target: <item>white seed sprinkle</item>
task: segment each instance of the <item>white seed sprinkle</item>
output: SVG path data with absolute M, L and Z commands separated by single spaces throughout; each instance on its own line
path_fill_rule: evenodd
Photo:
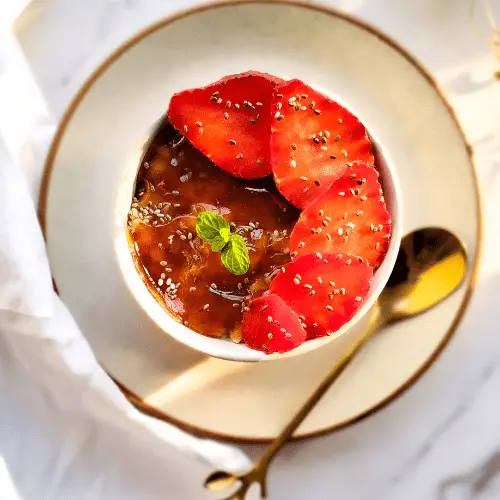
M 273 318 L 270 316 L 268 316 L 267 319 L 268 323 L 272 323 L 273 322 Z
M 208 303 L 203 306 L 203 310 L 207 310 L 209 308 L 209 304 Z
M 358 296 L 357 297 L 356 296 L 354 300 L 357 302 L 360 302 L 362 299 L 362 297 Z
M 329 305 L 327 305 L 326 308 L 328 311 L 333 311 L 333 307 Z
M 296 168 L 297 164 L 295 160 L 291 160 L 290 163 L 290 165 L 292 168 Z
M 270 331 L 267 336 L 269 340 L 272 340 L 273 339 L 273 335 Z
M 343 233 L 343 229 L 342 228 L 338 228 L 337 232 L 340 237 Z
M 164 281 L 164 280 L 160 278 L 158 281 L 158 286 L 162 287 L 161 286 L 163 285 Z

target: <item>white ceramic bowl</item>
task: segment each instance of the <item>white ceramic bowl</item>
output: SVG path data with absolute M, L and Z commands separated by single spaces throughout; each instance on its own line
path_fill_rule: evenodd
M 387 206 L 392 218 L 392 234 L 388 251 L 383 262 L 374 274 L 370 291 L 362 305 L 352 319 L 332 335 L 307 341 L 297 348 L 286 353 L 269 355 L 249 348 L 243 343 L 235 343 L 229 339 L 221 339 L 208 337 L 194 331 L 175 320 L 156 300 L 138 275 L 126 241 L 123 237 L 126 231 L 123 226 L 123 235 L 116 234 L 115 239 L 119 243 L 116 249 L 120 256 L 119 260 L 125 279 L 131 291 L 143 309 L 157 324 L 163 331 L 185 345 L 211 356 L 230 360 L 251 362 L 280 359 L 305 353 L 325 345 L 348 331 L 365 316 L 377 299 L 387 282 L 396 260 L 401 238 L 402 225 L 401 218 L 401 195 L 394 168 L 392 167 L 389 154 L 375 138 L 375 133 L 369 131 L 375 149 L 376 163 L 379 169 Z M 135 190 L 135 176 L 143 156 L 154 137 L 157 125 L 150 130 L 148 137 L 144 142 L 136 164 L 130 164 L 127 174 L 127 179 L 118 201 L 117 212 L 125 221 L 132 195 Z M 166 103 L 158 102 L 158 110 L 164 109 Z M 342 98 L 336 97 L 338 101 L 342 102 Z

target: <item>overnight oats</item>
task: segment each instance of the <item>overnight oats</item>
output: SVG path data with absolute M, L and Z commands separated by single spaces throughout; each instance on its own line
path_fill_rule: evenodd
M 337 103 L 298 80 L 285 81 L 267 74 L 250 72 L 229 76 L 209 86 L 185 91 L 173 96 L 165 119 L 155 134 L 140 166 L 128 218 L 129 243 L 137 269 L 154 298 L 177 320 L 199 334 L 245 344 L 249 347 L 269 354 L 290 351 L 309 339 L 332 334 L 352 318 L 363 302 L 369 290 L 373 273 L 383 260 L 390 240 L 391 220 L 386 208 L 370 141 L 364 127 L 354 115 Z

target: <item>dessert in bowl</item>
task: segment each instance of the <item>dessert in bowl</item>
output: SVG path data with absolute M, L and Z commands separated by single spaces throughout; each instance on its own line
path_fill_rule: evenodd
M 235 360 L 252 361 L 294 355 L 317 347 L 348 330 L 368 311 L 388 279 L 399 247 L 398 189 L 386 155 L 356 116 L 341 105 L 298 80 L 285 80 L 263 73 L 249 72 L 230 76 L 203 88 L 187 90 L 172 96 L 167 115 L 156 132 L 140 165 L 128 219 L 129 242 L 135 266 L 149 291 L 166 315 L 151 314 L 163 329 L 178 340 L 210 355 Z

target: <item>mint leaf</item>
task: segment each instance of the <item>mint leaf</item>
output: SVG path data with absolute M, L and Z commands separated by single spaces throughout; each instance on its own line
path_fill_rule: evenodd
M 229 238 L 230 226 L 224 218 L 213 212 L 207 210 L 198 214 L 196 221 L 196 231 L 199 236 L 206 241 L 211 242 L 216 236 L 220 236 L 227 242 L 227 238 Z M 227 233 L 226 237 L 223 235 Z
M 212 251 L 216 252 L 220 252 L 224 247 L 226 245 L 227 241 L 225 241 L 223 237 L 219 235 L 215 236 L 210 242 Z
M 221 259 L 225 267 L 234 274 L 239 275 L 245 274 L 249 270 L 250 264 L 250 260 L 248 250 L 244 239 L 239 235 L 234 234 L 229 236 L 229 241 L 222 250 Z

